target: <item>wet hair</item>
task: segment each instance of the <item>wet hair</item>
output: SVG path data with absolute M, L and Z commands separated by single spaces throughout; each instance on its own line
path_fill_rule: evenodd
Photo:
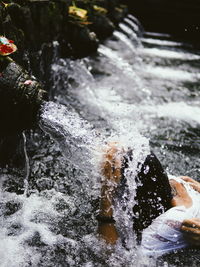
M 147 156 L 145 161 L 143 164 L 139 163 L 138 166 L 139 171 L 135 178 L 136 182 L 138 185 L 136 190 L 135 203 L 133 207 L 133 231 L 137 234 L 137 238 L 138 242 L 140 242 L 142 230 L 149 226 L 155 218 L 167 210 L 171 208 L 171 202 L 172 198 L 171 189 L 167 175 L 164 170 L 160 162 L 155 155 L 152 153 Z M 124 157 L 124 161 L 122 171 L 122 183 L 126 183 L 126 179 L 124 173 L 125 168 L 128 168 L 129 163 L 132 158 L 133 151 L 129 151 L 126 157 Z

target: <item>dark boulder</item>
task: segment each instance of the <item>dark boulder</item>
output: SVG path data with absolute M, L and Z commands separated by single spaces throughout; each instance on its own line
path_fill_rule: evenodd
M 92 23 L 90 26 L 90 29 L 96 33 L 98 38 L 100 39 L 104 39 L 112 35 L 112 34 L 115 29 L 115 27 L 113 23 L 108 17 L 103 14 L 99 13 L 96 13 L 90 16 Z
M 29 74 L 13 61 L 7 58 L 5 59 L 1 59 L 0 76 L 0 123 L 1 127 L 0 136 L 4 136 L 20 132 L 25 129 L 32 128 L 37 120 L 38 111 L 42 102 L 44 98 L 45 92 L 35 78 L 29 75 Z
M 99 44 L 99 42 L 97 38 L 95 33 L 90 31 L 87 27 L 82 27 L 77 25 L 73 25 L 73 23 L 69 28 L 68 34 L 69 42 L 71 45 L 73 49 L 74 56 L 77 57 L 83 57 L 89 54 L 96 52 Z

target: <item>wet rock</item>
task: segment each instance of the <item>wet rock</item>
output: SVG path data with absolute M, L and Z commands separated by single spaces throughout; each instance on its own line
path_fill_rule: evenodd
M 60 0 L 58 1 L 30 1 L 28 4 L 31 14 L 31 18 L 33 22 L 34 25 L 33 34 L 35 48 L 37 49 L 42 46 L 41 45 L 41 44 L 51 42 L 54 40 L 58 40 L 63 38 L 63 33 L 65 32 L 65 28 L 67 24 L 67 17 L 68 11 L 69 1 Z M 31 34 L 27 30 L 26 35 L 28 36 Z
M 100 14 L 95 14 L 91 16 L 92 24 L 90 25 L 90 29 L 95 32 L 98 38 L 100 39 L 104 39 L 112 35 L 112 34 L 115 29 L 115 27 L 112 21 L 107 17 L 103 14 L 102 14 L 98 13 Z
M 14 41 L 18 49 L 11 57 L 14 61 L 0 58 L 0 123 L 1 127 L 0 138 L 0 155 L 3 155 L 5 163 L 17 148 L 16 142 L 19 138 L 14 134 L 19 133 L 23 130 L 32 128 L 37 120 L 37 113 L 43 97 L 43 87 L 48 90 L 51 86 L 51 65 L 57 56 L 68 57 L 83 57 L 96 52 L 99 44 L 99 39 L 107 38 L 112 33 L 115 28 L 114 24 L 120 21 L 124 15 L 119 0 L 96 0 L 92 1 L 88 0 L 76 0 L 74 4 L 87 10 L 88 20 L 82 25 L 70 23 L 69 14 L 69 6 L 73 4 L 71 0 L 7 0 L 6 3 L 0 2 L 0 34 Z M 28 73 L 31 73 L 44 83 L 42 86 L 32 77 Z M 14 136 L 7 138 L 10 140 L 5 140 L 5 136 Z M 101 8 L 103 8 L 107 11 L 102 13 Z M 28 72 L 21 68 L 19 65 L 25 68 Z M 56 41 L 57 47 L 53 46 Z
M 83 57 L 89 54 L 96 52 L 98 47 L 99 42 L 94 32 L 90 32 L 88 28 L 86 27 L 81 27 L 77 25 L 71 25 L 70 29 L 69 30 L 69 34 L 70 38 L 69 41 L 72 47 L 73 47 L 74 55 L 79 57 Z
M 54 40 L 63 40 L 65 35 L 65 31 L 67 26 L 67 17 L 69 2 L 71 1 L 63 0 L 55 1 L 51 0 L 47 1 L 13 1 L 5 7 L 4 3 L 0 5 L 0 34 L 6 36 L 14 41 L 18 47 L 18 51 L 12 58 L 22 65 L 25 66 L 30 58 L 25 62 L 23 62 L 24 53 L 28 50 L 30 55 L 33 52 L 40 50 L 44 43 L 50 43 Z M 33 73 L 36 69 L 32 69 Z
M 0 123 L 2 128 L 0 135 L 4 136 L 22 131 L 23 129 L 27 129 L 32 127 L 37 120 L 38 111 L 40 107 L 42 101 L 44 97 L 45 92 L 39 83 L 17 64 L 7 58 L 7 59 L 2 61 L 2 64 L 0 70 L 1 73 L 0 78 Z
M 66 48 L 70 42 L 74 54 L 77 52 L 78 56 L 89 54 L 94 52 L 98 43 L 88 32 L 89 25 L 85 25 L 84 29 L 78 30 L 69 23 L 68 12 L 69 5 L 73 5 L 70 0 L 36 0 L 22 1 L 12 0 L 8 5 L 0 4 L 0 34 L 5 34 L 8 38 L 13 39 L 18 47 L 18 52 L 12 57 L 21 64 L 24 62 L 21 59 L 26 49 L 30 51 L 39 51 L 43 45 L 56 40 L 63 44 L 66 43 Z M 92 24 L 91 28 L 97 35 L 101 39 L 105 38 L 112 34 L 114 27 L 113 22 L 116 24 L 122 19 L 125 14 L 124 9 L 119 4 L 120 1 L 115 0 L 107 1 L 109 0 L 97 1 L 82 1 L 78 0 L 74 2 L 78 7 L 85 8 L 87 11 Z M 99 12 L 94 12 L 94 6 L 104 7 L 109 12 L 103 15 Z M 77 39 L 77 43 L 79 40 L 83 41 L 83 47 L 78 46 L 74 40 L 74 36 L 77 36 L 78 32 L 80 32 L 81 37 Z M 65 54 L 69 55 L 70 48 Z
M 5 206 L 5 210 L 4 214 L 7 216 L 11 215 L 18 211 L 21 207 L 21 203 L 13 201 L 10 201 L 6 203 Z
M 20 146 L 21 140 L 21 136 L 17 134 L 18 135 L 14 134 L 13 135 L 7 136 L 3 138 L 2 136 L 0 139 L 0 165 L 5 167 L 8 162 L 12 162 L 16 167 L 24 166 L 24 156 L 22 155 L 21 144 Z
M 6 174 L 7 178 L 6 180 L 5 177 L 6 176 L 0 178 L 5 179 L 5 181 L 3 182 L 3 186 L 4 190 L 8 192 L 12 192 L 19 195 L 24 193 L 24 179 L 23 172 L 19 169 L 8 169 L 9 176 L 8 174 L 7 176 Z
M 37 179 L 36 185 L 37 183 L 37 188 L 39 191 L 48 190 L 52 189 L 54 187 L 54 183 L 52 179 L 46 178 L 42 178 L 38 180 Z
M 37 247 L 46 246 L 46 244 L 41 240 L 41 236 L 39 232 L 35 232 L 33 236 L 26 241 L 26 244 L 29 246 Z
M 21 234 L 24 229 L 23 228 L 20 224 L 16 223 L 13 224 L 9 227 L 7 232 L 8 236 L 17 236 Z
M 98 41 L 93 33 L 94 31 L 99 39 L 103 39 L 111 35 L 114 29 L 114 23 L 117 24 L 125 14 L 119 3 L 120 1 L 115 0 L 91 1 L 84 1 L 76 0 L 75 4 L 79 7 L 85 8 L 87 10 L 91 24 L 78 27 L 80 25 L 72 25 L 68 16 L 69 5 L 73 5 L 70 0 L 34 0 L 25 1 L 12 0 L 6 5 L 2 3 L 0 6 L 0 34 L 4 35 L 15 42 L 19 50 L 11 57 L 21 65 L 28 68 L 33 71 L 34 75 L 38 75 L 38 64 L 34 64 L 34 53 L 38 53 L 40 50 L 42 51 L 46 43 L 47 46 L 55 40 L 62 45 L 61 54 L 68 57 L 73 56 L 83 57 L 97 50 Z M 47 61 L 49 66 L 53 60 L 51 51 L 47 59 L 42 52 L 42 56 L 37 56 L 40 65 Z M 108 11 L 105 15 L 100 12 L 94 11 L 94 6 L 104 7 Z M 40 75 L 44 81 L 47 82 L 50 74 L 48 67 L 44 75 Z M 82 41 L 82 45 L 78 43 Z M 50 50 L 54 50 L 52 46 Z
M 73 202 L 69 200 L 67 202 L 66 199 L 64 199 L 60 198 L 59 200 L 58 198 L 54 204 L 56 211 L 60 212 L 64 212 L 66 211 L 70 213 L 71 210 L 71 212 L 70 216 L 73 216 L 73 212 L 75 212 L 75 207 Z
M 121 5 L 119 6 L 114 8 L 110 13 L 110 17 L 114 23 L 116 25 L 123 20 L 126 15 L 128 14 L 128 10 L 127 6 L 123 5 Z

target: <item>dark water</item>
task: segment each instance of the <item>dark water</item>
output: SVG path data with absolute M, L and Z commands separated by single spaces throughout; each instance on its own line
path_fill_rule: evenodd
M 102 149 L 106 141 L 117 141 L 122 147 L 134 147 L 136 161 L 141 159 L 151 149 L 155 152 L 169 174 L 178 175 L 188 175 L 198 179 L 200 172 L 200 107 L 199 67 L 200 52 L 193 50 L 191 45 L 173 40 L 171 36 L 153 33 L 147 33 L 141 36 L 141 26 L 132 16 L 128 16 L 111 38 L 101 45 L 97 54 L 91 57 L 75 61 L 56 58 L 52 68 L 52 78 L 51 99 L 58 104 L 51 103 L 44 104 L 41 126 L 51 137 L 39 130 L 28 137 L 31 144 L 26 143 L 29 159 L 26 159 L 26 170 L 3 169 L 1 173 L 0 218 L 1 227 L 0 234 L 0 266 L 148 266 L 198 266 L 200 259 L 198 250 L 188 250 L 158 259 L 142 258 L 131 230 L 131 221 L 128 213 L 121 211 L 119 206 L 114 212 L 122 233 L 128 235 L 126 248 L 119 242 L 115 248 L 105 246 L 97 237 L 97 223 L 95 217 L 97 213 L 100 193 L 100 182 L 99 165 L 102 154 Z M 134 183 L 129 182 L 129 190 L 134 196 Z M 127 205 L 132 205 L 131 197 Z

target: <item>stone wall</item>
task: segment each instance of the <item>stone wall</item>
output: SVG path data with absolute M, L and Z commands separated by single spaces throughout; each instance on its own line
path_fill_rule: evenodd
M 76 17 L 70 16 L 69 7 L 73 5 L 71 0 L 15 0 L 11 1 L 5 1 L 6 3 L 1 2 L 0 7 L 0 34 L 14 41 L 14 42 L 19 49 L 9 57 L 16 63 L 24 67 L 29 74 L 35 76 L 42 83 L 41 87 L 43 87 L 48 91 L 49 83 L 50 68 L 53 58 L 53 43 L 55 40 L 58 44 L 60 57 L 69 57 L 73 58 L 86 56 L 96 51 L 100 41 L 111 35 L 119 21 L 121 21 L 127 11 L 125 7 L 120 5 L 119 0 L 78 0 L 73 2 L 83 12 L 87 12 L 87 16 L 82 20 L 78 21 Z M 5 79 L 12 79 L 12 77 L 0 77 L 0 95 L 5 91 Z M 10 72 L 4 72 L 3 62 L 7 60 L 7 57 L 1 57 L 1 72 L 5 76 Z M 5 98 L 0 104 L 5 106 Z M 8 82 L 7 87 L 11 86 Z M 13 79 L 12 87 L 14 82 Z M 2 124 L 2 119 L 0 122 Z
M 4 36 L 15 43 L 18 48 L 16 52 L 6 57 L 0 55 L 0 155 L 0 162 L 3 154 L 3 160 L 9 157 L 16 149 L 16 145 L 18 141 L 18 135 L 25 129 L 33 128 L 37 119 L 37 115 L 39 107 L 44 96 L 44 88 L 47 92 L 46 96 L 48 97 L 48 92 L 51 70 L 51 64 L 54 59 L 54 46 L 56 41 L 57 52 L 59 57 L 77 58 L 86 56 L 96 51 L 100 42 L 111 35 L 119 22 L 121 21 L 127 12 L 127 8 L 118 0 L 26 0 L 6 0 L 0 3 L 0 36 Z M 80 17 L 76 16 L 76 12 L 80 12 Z M 75 14 L 69 12 L 74 10 Z
M 98 45 L 98 39 L 103 39 L 111 35 L 116 25 L 124 16 L 127 11 L 125 7 L 120 5 L 118 0 L 79 0 L 73 1 L 77 6 L 88 11 L 88 24 L 75 23 L 69 16 L 69 6 L 72 5 L 72 1 L 68 0 L 14 0 L 12 1 L 6 1 L 6 5 L 2 3 L 0 6 L 0 34 L 4 35 L 8 38 L 14 40 L 18 48 L 18 53 L 15 53 L 14 59 L 23 63 L 22 60 L 25 50 L 32 51 L 39 51 L 42 45 L 50 43 L 55 40 L 63 44 L 63 48 L 65 51 L 65 55 L 72 56 L 84 56 L 96 50 Z M 94 5 L 100 7 L 98 11 L 98 8 L 94 9 Z M 105 14 L 100 8 L 104 8 Z M 96 34 L 91 34 L 92 31 Z

